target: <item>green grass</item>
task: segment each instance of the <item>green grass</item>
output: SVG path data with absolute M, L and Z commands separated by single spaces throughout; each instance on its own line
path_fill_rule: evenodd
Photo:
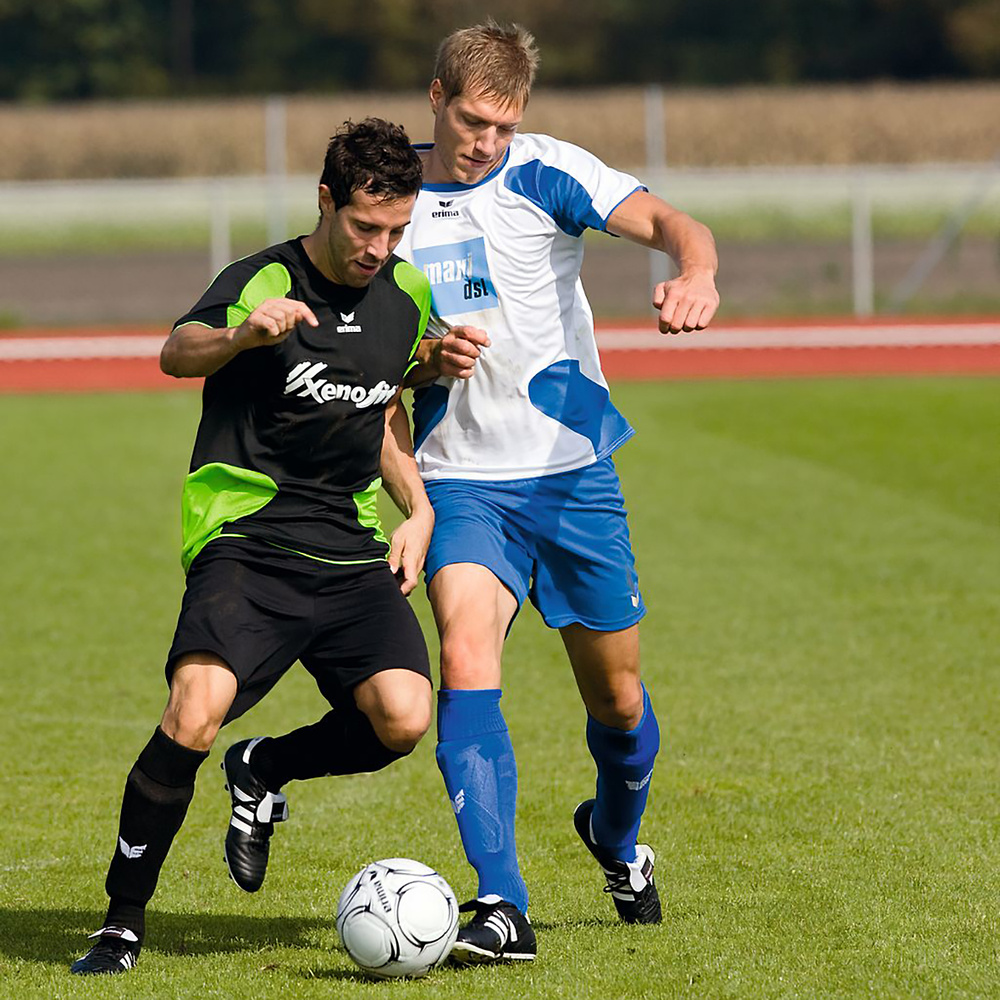
M 463 899 L 474 891 L 427 738 L 412 757 L 377 775 L 302 783 L 290 788 L 292 821 L 276 835 L 269 881 L 259 896 L 241 895 L 227 879 L 220 856 L 228 806 L 212 754 L 157 891 L 140 969 L 118 980 L 77 983 L 65 970 L 103 914 L 103 884 L 125 774 L 158 718 L 165 694 L 161 671 L 181 592 L 177 499 L 199 407 L 195 394 L 0 398 L 4 454 L 0 758 L 6 763 L 0 812 L 0 982 L 16 998 L 330 997 L 801 998 L 986 998 L 1000 995 L 1000 825 L 997 806 L 1000 562 L 996 436 L 1000 421 L 1000 384 L 994 379 L 939 379 L 621 385 L 616 399 L 640 433 L 618 456 L 649 614 L 643 625 L 644 669 L 665 735 L 643 832 L 655 848 L 666 919 L 660 928 L 620 927 L 569 821 L 572 808 L 593 786 L 580 707 L 557 641 L 529 610 L 518 619 L 508 646 L 504 706 L 521 763 L 519 841 L 542 951 L 532 968 L 443 970 L 423 982 L 378 984 L 361 980 L 338 945 L 331 917 L 340 886 L 364 860 L 401 853 L 438 865 Z M 293 727 L 320 715 L 323 704 L 299 669 L 220 741 Z M 414 600 L 430 637 L 430 618 L 422 594 Z

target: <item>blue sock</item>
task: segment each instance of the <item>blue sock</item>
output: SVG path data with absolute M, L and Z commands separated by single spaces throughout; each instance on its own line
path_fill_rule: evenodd
M 466 856 L 479 875 L 478 897 L 496 894 L 526 913 L 528 902 L 527 890 L 518 867 L 515 839 L 515 812 L 517 785 L 516 763 L 507 727 L 499 706 L 501 690 L 443 690 L 438 693 L 438 740 L 436 756 L 458 824 Z
M 588 746 L 597 765 L 597 784 L 596 803 L 591 817 L 595 842 L 614 857 L 631 863 L 636 857 L 635 850 L 641 818 L 645 809 L 654 760 L 659 747 L 660 737 L 658 724 L 647 692 L 643 689 L 643 715 L 635 729 L 628 731 L 607 727 L 588 715 L 587 732 Z

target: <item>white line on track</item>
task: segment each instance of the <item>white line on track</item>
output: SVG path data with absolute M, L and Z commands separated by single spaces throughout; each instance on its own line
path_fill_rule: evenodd
M 600 327 L 597 334 L 600 350 L 713 350 L 775 348 L 820 348 L 985 345 L 1000 344 L 1000 323 L 971 323 L 965 324 L 838 326 L 806 326 L 739 328 L 711 328 L 699 333 L 663 335 L 653 330 Z
M 158 356 L 166 338 L 158 336 L 124 336 L 67 337 L 0 337 L 0 361 L 81 360 L 120 358 L 150 358 Z
M 842 326 L 717 327 L 696 334 L 662 335 L 650 328 L 600 326 L 596 338 L 602 352 L 630 350 L 643 351 L 883 347 L 1000 345 L 1000 322 Z M 139 359 L 156 358 L 165 340 L 160 336 L 118 336 L 46 337 L 0 337 L 0 361 Z

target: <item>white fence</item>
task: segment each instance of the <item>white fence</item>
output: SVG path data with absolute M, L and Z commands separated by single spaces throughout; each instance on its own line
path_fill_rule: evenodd
M 927 249 L 960 230 L 970 217 L 980 232 L 1000 234 L 1000 163 L 895 167 L 748 169 L 637 169 L 652 191 L 738 240 L 781 244 L 784 224 L 796 229 L 799 238 L 812 227 L 841 227 L 840 240 L 850 242 L 852 306 L 858 316 L 872 315 L 875 305 L 875 244 L 880 216 L 896 216 Z M 163 247 L 186 248 L 206 255 L 206 271 L 214 274 L 233 257 L 233 245 L 275 242 L 311 228 L 316 218 L 316 176 L 284 176 L 278 163 L 269 176 L 163 180 L 0 183 L 0 263 L 25 254 L 71 254 L 84 251 L 135 252 Z M 753 230 L 763 225 L 767 231 L 754 238 Z M 913 267 L 906 274 L 912 285 Z

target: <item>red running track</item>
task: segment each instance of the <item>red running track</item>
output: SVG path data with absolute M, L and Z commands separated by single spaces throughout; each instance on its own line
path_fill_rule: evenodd
M 987 375 L 1000 373 L 1000 318 L 964 321 L 934 320 L 860 323 L 831 320 L 724 325 L 696 334 L 661 336 L 649 324 L 600 324 L 598 334 L 604 371 L 609 379 L 636 380 L 931 374 Z M 167 378 L 159 370 L 157 360 L 164 329 L 87 329 L 75 330 L 29 330 L 0 336 L 0 393 L 175 390 L 197 388 L 201 380 Z

